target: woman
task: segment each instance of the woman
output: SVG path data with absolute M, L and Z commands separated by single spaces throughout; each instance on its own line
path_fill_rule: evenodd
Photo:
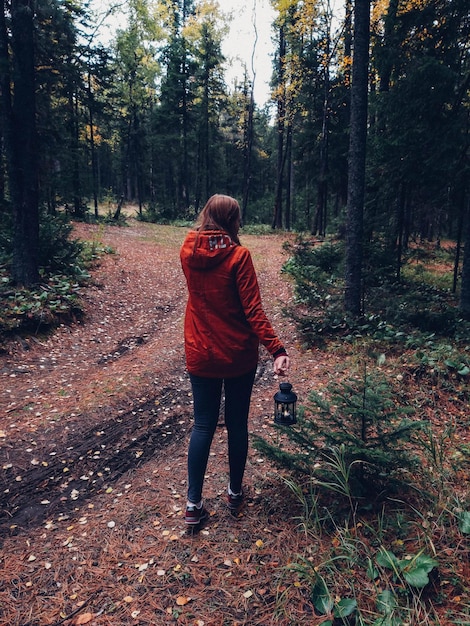
M 197 229 L 189 232 L 181 248 L 180 257 L 189 292 L 184 327 L 186 361 L 192 387 L 194 404 L 194 424 L 188 449 L 188 499 L 185 517 L 186 525 L 198 525 L 207 515 L 202 498 L 202 489 L 211 445 L 219 415 L 222 387 L 225 391 L 225 422 L 228 434 L 229 480 L 227 499 L 229 510 L 236 515 L 243 502 L 242 482 L 248 451 L 248 416 L 252 389 L 258 361 L 258 350 L 260 341 L 274 358 L 274 373 L 285 376 L 289 367 L 289 357 L 263 311 L 257 279 L 250 253 L 247 248 L 241 246 L 238 235 L 241 219 L 240 208 L 236 199 L 223 195 L 214 195 L 208 201 L 199 217 Z

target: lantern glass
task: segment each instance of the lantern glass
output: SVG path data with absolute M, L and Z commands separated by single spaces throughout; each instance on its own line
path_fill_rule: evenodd
M 279 384 L 279 391 L 274 396 L 274 419 L 275 423 L 285 425 L 291 425 L 296 423 L 296 409 L 297 395 L 292 390 L 292 386 L 289 382 L 284 382 Z

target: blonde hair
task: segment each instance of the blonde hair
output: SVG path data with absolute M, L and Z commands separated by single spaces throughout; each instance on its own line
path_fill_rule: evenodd
M 196 223 L 199 231 L 212 230 L 220 230 L 226 232 L 236 244 L 240 244 L 238 234 L 241 218 L 241 213 L 239 204 L 236 199 L 226 195 L 216 194 L 210 197 L 200 214 Z

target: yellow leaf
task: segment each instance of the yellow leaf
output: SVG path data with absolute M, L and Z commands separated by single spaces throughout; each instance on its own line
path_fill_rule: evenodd
M 260 540 L 257 540 L 255 545 L 259 548 L 263 547 L 264 545 L 263 541 L 259 539 Z
M 179 606 L 183 606 L 190 602 L 191 598 L 184 596 L 179 596 L 176 600 L 176 604 Z
M 90 622 L 93 618 L 93 614 L 91 613 L 85 613 L 79 616 L 78 616 L 74 623 L 78 626 L 86 624 Z

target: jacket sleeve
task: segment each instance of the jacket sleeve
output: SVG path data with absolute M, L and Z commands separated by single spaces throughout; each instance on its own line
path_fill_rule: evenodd
M 254 333 L 258 336 L 259 340 L 273 357 L 276 357 L 286 353 L 285 349 L 275 332 L 262 307 L 261 297 L 257 278 L 250 252 L 247 248 L 240 247 L 240 258 L 236 270 L 236 282 L 241 303 L 247 320 Z

